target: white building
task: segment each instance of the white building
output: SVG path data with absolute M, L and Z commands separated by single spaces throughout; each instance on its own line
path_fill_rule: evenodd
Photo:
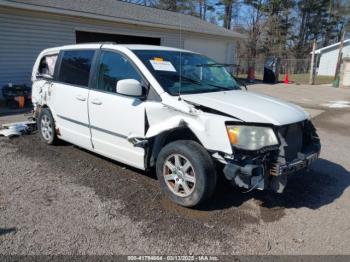
M 324 76 L 334 76 L 335 74 L 336 67 L 339 53 L 339 49 L 340 43 L 335 43 L 337 44 L 330 45 L 316 50 L 315 53 L 317 55 L 316 59 L 317 63 L 317 75 Z M 342 57 L 350 57 L 350 39 L 346 39 L 344 43 L 342 51 Z
M 111 41 L 118 43 L 135 43 L 160 45 L 183 48 L 202 53 L 222 63 L 233 63 L 235 42 L 244 36 L 236 32 L 214 25 L 192 16 L 172 12 L 113 0 L 89 0 L 0 0 L 0 88 L 9 83 L 30 85 L 30 79 L 32 67 L 39 52 L 45 48 L 77 43 Z

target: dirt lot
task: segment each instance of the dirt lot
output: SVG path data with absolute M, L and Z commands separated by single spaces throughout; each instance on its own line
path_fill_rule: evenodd
M 322 87 L 314 88 L 299 86 L 252 86 L 251 90 L 267 93 L 298 103 L 312 113 L 323 145 L 321 159 L 313 165 L 311 171 L 292 176 L 283 195 L 257 191 L 245 194 L 224 184 L 210 202 L 194 210 L 179 207 L 171 203 L 160 193 L 158 183 L 153 174 L 140 172 L 68 144 L 53 147 L 42 144 L 36 134 L 13 139 L 0 138 L 0 253 L 5 254 L 195 254 L 350 254 L 350 211 L 350 157 L 350 108 L 330 108 L 323 104 L 335 100 L 350 100 L 350 91 Z M 0 118 L 0 124 L 13 120 L 12 116 Z

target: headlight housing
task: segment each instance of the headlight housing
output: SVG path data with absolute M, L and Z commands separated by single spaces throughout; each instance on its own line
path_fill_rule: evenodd
M 278 145 L 278 140 L 272 128 L 268 127 L 255 126 L 233 125 L 228 125 L 227 130 L 228 136 L 231 143 L 234 147 L 245 150 L 258 150 L 265 147 L 271 146 Z

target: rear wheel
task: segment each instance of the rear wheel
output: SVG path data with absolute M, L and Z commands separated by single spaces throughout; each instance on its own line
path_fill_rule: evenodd
M 55 123 L 50 110 L 47 108 L 43 108 L 40 113 L 39 115 L 37 124 L 41 140 L 48 144 L 53 145 L 51 144 L 56 144 L 58 139 L 57 139 L 55 127 Z
M 193 141 L 180 140 L 167 144 L 161 151 L 157 159 L 156 170 L 157 176 L 162 188 L 162 189 L 169 198 L 176 203 L 183 206 L 190 207 L 197 205 L 212 195 L 215 189 L 216 183 L 216 170 L 212 159 L 205 149 L 199 144 Z

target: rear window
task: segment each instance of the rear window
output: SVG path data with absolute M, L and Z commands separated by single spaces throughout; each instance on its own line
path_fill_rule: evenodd
M 64 83 L 70 84 L 87 87 L 89 80 L 89 76 L 92 62 L 95 51 L 93 50 L 73 50 L 71 51 L 63 51 L 63 55 L 60 68 L 58 80 Z

